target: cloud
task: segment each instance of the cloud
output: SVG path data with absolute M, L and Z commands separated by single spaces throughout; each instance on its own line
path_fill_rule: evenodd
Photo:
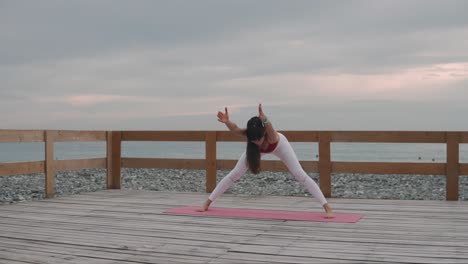
M 213 127 L 211 114 L 228 106 L 239 121 L 254 115 L 259 101 L 283 123 L 296 127 L 299 122 L 291 122 L 297 113 L 329 112 L 345 124 L 353 125 L 351 111 L 362 116 L 390 116 L 396 111 L 389 107 L 376 108 L 372 102 L 390 103 L 404 109 L 429 108 L 430 104 L 445 104 L 439 108 L 441 117 L 456 108 L 463 115 L 467 109 L 458 104 L 468 97 L 466 90 L 468 55 L 468 20 L 465 13 L 468 6 L 467 1 L 296 1 L 292 4 L 284 1 L 140 1 L 136 3 L 124 1 L 47 1 L 29 3 L 17 1 L 2 2 L 0 12 L 0 111 L 12 114 L 1 119 L 8 127 L 27 126 L 31 123 L 43 125 L 93 126 L 174 127 Z M 375 117 L 374 126 L 385 126 L 389 122 Z
M 66 104 L 71 106 L 82 107 L 88 107 L 88 106 L 104 104 L 112 102 L 118 103 L 121 102 L 134 102 L 136 103 L 141 102 L 145 102 L 152 101 L 145 97 L 120 96 L 108 95 L 101 95 L 93 94 L 95 95 L 87 94 L 81 94 L 83 95 L 62 96 L 64 97 L 59 96 L 57 97 L 49 96 L 44 97 L 40 96 L 31 98 L 31 101 L 41 103 L 61 103 Z
M 301 98 L 331 98 L 335 100 L 344 101 L 379 99 L 393 99 L 407 101 L 435 100 L 447 93 L 451 93 L 454 84 L 468 79 L 468 63 L 452 63 L 450 64 L 440 64 L 402 70 L 397 72 L 378 74 L 352 74 L 348 73 L 336 74 L 309 74 L 305 73 L 295 74 L 266 75 L 244 78 L 237 78 L 221 82 L 219 86 L 228 88 L 243 87 L 238 89 L 244 91 L 253 90 L 256 86 L 264 89 L 257 89 L 258 94 L 270 92 L 280 96 L 282 101 L 301 102 Z

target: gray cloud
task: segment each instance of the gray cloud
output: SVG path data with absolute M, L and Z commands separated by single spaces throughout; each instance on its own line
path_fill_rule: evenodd
M 135 2 L 121 1 L 56 1 L 49 0 L 37 2 L 11 1 L 4 3 L 0 15 L 2 33 L 1 42 L 7 48 L 0 53 L 2 63 L 28 62 L 36 60 L 77 56 L 102 54 L 106 52 L 139 47 L 168 47 L 189 45 L 195 43 L 207 44 L 228 39 L 235 39 L 246 31 L 259 32 L 271 28 L 292 28 L 289 37 L 307 34 L 318 37 L 325 42 L 341 42 L 349 40 L 376 38 L 388 35 L 398 36 L 404 34 L 434 30 L 444 30 L 448 28 L 466 27 L 467 23 L 464 12 L 468 6 L 466 1 L 354 1 L 295 1 L 294 4 L 284 1 L 142 1 Z M 294 33 L 295 26 L 302 28 Z M 14 47 L 17 52 L 10 52 Z
M 410 98 L 403 100 L 379 98 L 356 100 L 346 99 L 346 95 L 321 95 L 317 82 L 307 85 L 290 77 L 356 75 L 369 76 L 401 73 L 408 69 L 429 67 L 437 64 L 468 63 L 468 18 L 465 13 L 468 8 L 468 2 L 463 0 L 433 1 L 428 0 L 412 1 L 216 1 L 63 1 L 49 0 L 40 2 L 6 1 L 0 3 L 0 111 L 17 112 L 23 118 L 3 117 L 3 123 L 21 127 L 33 121 L 26 112 L 18 108 L 34 108 L 34 122 L 48 126 L 59 124 L 67 126 L 115 127 L 126 123 L 129 127 L 168 128 L 192 128 L 197 125 L 214 128 L 208 110 L 216 111 L 226 105 L 232 105 L 240 120 L 249 117 L 257 102 L 264 102 L 282 123 L 293 128 L 312 127 L 355 127 L 361 117 L 369 127 L 386 127 L 395 120 L 395 127 L 432 127 L 430 115 L 442 125 L 448 122 L 456 123 L 452 109 L 467 114 L 467 109 L 460 102 L 467 99 L 466 80 L 436 83 L 446 91 L 436 101 L 422 102 Z M 132 96 L 127 100 L 106 100 L 93 104 L 75 105 L 72 97 L 81 95 L 114 96 Z M 332 117 L 311 124 L 291 121 L 296 113 L 318 113 L 325 112 Z M 421 122 L 405 121 L 411 109 Z M 189 117 L 183 115 L 190 112 L 199 113 Z M 120 115 L 121 121 L 109 117 Z M 147 120 L 159 120 L 158 125 Z

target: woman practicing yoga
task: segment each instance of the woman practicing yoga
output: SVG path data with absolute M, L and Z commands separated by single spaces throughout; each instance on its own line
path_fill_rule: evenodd
M 324 208 L 327 218 L 333 218 L 334 214 L 317 184 L 310 178 L 302 168 L 290 144 L 285 136 L 275 131 L 271 123 L 263 112 L 261 103 L 259 106 L 259 115 L 251 118 L 248 122 L 246 130 L 239 128 L 236 124 L 229 120 L 229 114 L 226 106 L 224 113 L 218 111 L 218 121 L 223 123 L 233 132 L 247 137 L 247 149 L 241 156 L 233 170 L 221 180 L 209 197 L 197 211 L 206 211 L 213 202 L 226 191 L 229 187 L 249 170 L 256 175 L 260 172 L 260 160 L 263 155 L 270 153 L 276 156 L 284 162 L 291 174 L 300 182 L 305 185 L 308 191 L 317 199 Z

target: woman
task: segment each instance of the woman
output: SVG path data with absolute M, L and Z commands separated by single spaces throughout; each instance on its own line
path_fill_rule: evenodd
M 302 168 L 290 144 L 285 136 L 275 131 L 271 123 L 265 115 L 260 104 L 259 107 L 259 115 L 251 118 L 248 122 L 246 130 L 239 128 L 236 124 L 229 120 L 228 111 L 226 107 L 224 113 L 218 111 L 218 121 L 223 123 L 233 132 L 247 137 L 247 148 L 240 158 L 233 170 L 225 177 L 221 180 L 209 197 L 197 211 L 207 211 L 212 202 L 220 196 L 236 181 L 249 170 L 256 175 L 260 172 L 260 157 L 266 154 L 270 153 L 276 156 L 285 163 L 288 169 L 298 181 L 305 185 L 308 191 L 317 199 L 324 208 L 327 218 L 333 218 L 334 214 L 317 184 L 310 178 Z

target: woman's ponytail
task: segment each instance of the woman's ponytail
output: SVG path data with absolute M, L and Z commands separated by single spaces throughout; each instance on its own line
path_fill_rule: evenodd
M 253 174 L 258 174 L 260 171 L 260 159 L 261 155 L 260 152 L 260 148 L 255 144 L 251 142 L 247 142 L 247 158 L 248 166 L 250 170 Z

